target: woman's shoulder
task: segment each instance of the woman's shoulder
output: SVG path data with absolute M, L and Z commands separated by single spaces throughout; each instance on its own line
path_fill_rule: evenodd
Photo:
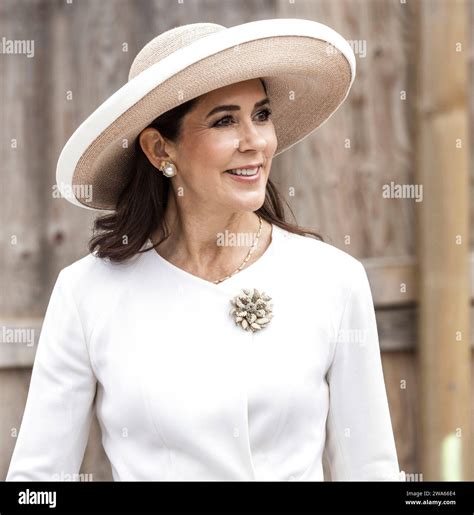
M 283 243 L 283 249 L 292 254 L 292 257 L 298 262 L 304 262 L 310 266 L 334 270 L 338 272 L 347 271 L 351 272 L 363 266 L 360 260 L 352 255 L 348 252 L 334 245 L 316 238 L 310 235 L 301 235 L 276 226 Z
M 69 280 L 76 281 L 83 281 L 92 282 L 98 278 L 102 279 L 107 276 L 118 275 L 124 275 L 127 271 L 131 271 L 133 268 L 130 263 L 114 263 L 106 258 L 99 258 L 94 254 L 90 253 L 80 258 L 61 269 L 62 275 L 67 276 Z
M 341 305 L 351 291 L 365 284 L 367 277 L 365 267 L 361 261 L 347 252 L 329 243 L 311 236 L 297 234 L 281 229 L 280 233 L 282 242 L 281 249 L 283 265 L 287 270 L 291 270 L 291 277 L 293 282 L 299 284 L 305 284 L 312 295 L 315 289 L 330 298 L 334 298 L 337 305 Z
M 97 257 L 95 254 L 89 253 L 61 269 L 58 275 L 58 279 L 74 292 L 77 299 L 85 298 L 98 297 L 110 298 L 131 285 L 140 269 L 137 262 L 140 262 L 140 256 L 136 256 L 127 262 L 119 263 L 112 262 L 108 259 Z

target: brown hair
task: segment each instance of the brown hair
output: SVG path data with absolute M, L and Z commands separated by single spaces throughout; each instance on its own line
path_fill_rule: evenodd
M 114 262 L 122 262 L 133 257 L 136 253 L 151 251 L 170 235 L 164 219 L 170 188 L 170 181 L 151 164 L 141 147 L 138 136 L 135 140 L 136 159 L 130 174 L 130 178 L 120 195 L 113 213 L 97 217 L 94 221 L 93 235 L 89 242 L 89 251 L 100 258 L 108 258 Z M 264 203 L 256 212 L 265 220 L 293 233 L 305 236 L 309 234 L 323 241 L 323 237 L 309 229 L 301 228 L 286 221 L 282 197 L 272 181 L 268 178 Z M 163 137 L 174 142 L 179 140 L 183 117 L 196 105 L 199 96 L 186 102 L 166 112 L 154 120 L 149 126 L 157 129 Z M 143 246 L 160 224 L 165 237 L 152 247 L 142 250 Z M 295 221 L 296 219 L 289 204 L 284 200 Z M 266 85 L 261 78 L 264 89 L 267 94 Z

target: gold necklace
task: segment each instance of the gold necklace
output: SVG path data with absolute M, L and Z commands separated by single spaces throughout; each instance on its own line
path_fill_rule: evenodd
M 260 236 L 262 228 L 262 218 L 257 213 L 257 215 L 259 219 L 259 228 L 257 234 L 256 240 L 255 241 L 251 247 L 248 254 L 243 262 L 235 271 L 223 278 L 218 280 L 213 281 L 214 284 L 218 284 L 223 281 L 231 277 L 240 271 L 245 264 L 246 264 L 256 247 L 258 243 Z

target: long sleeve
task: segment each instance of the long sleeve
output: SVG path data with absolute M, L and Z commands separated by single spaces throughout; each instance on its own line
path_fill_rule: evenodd
M 78 473 L 81 465 L 92 419 L 96 382 L 90 363 L 85 337 L 76 304 L 69 287 L 65 270 L 61 270 L 54 286 L 44 318 L 33 367 L 27 400 L 19 432 L 6 479 L 16 481 L 70 480 Z
M 329 409 L 326 424 L 326 443 L 324 453 L 324 458 L 329 469 L 332 481 L 347 481 L 380 480 L 405 481 L 405 473 L 399 470 L 398 462 L 383 374 L 374 307 L 368 278 L 362 263 L 358 262 L 354 275 L 350 292 L 347 297 L 336 339 L 333 359 L 327 373 L 327 380 L 329 387 Z

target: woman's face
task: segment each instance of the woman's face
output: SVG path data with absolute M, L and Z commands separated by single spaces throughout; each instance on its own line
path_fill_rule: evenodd
M 272 158 L 277 148 L 277 140 L 268 102 L 262 102 L 267 97 L 260 79 L 252 79 L 220 88 L 202 96 L 192 110 L 183 118 L 180 141 L 176 145 L 166 142 L 165 149 L 177 167 L 178 173 L 172 180 L 175 191 L 182 186 L 182 199 L 191 201 L 193 206 L 200 205 L 232 211 L 255 211 L 261 207 L 265 199 L 265 190 L 270 171 Z M 240 168 L 261 163 L 258 176 L 250 180 L 237 180 L 225 170 Z

